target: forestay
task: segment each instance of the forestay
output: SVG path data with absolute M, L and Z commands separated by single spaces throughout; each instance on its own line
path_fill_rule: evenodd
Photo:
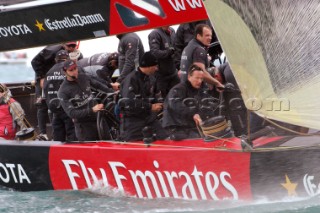
M 255 111 L 260 115 L 277 120 L 312 128 L 320 129 L 320 101 L 318 94 L 320 87 L 320 63 L 319 59 L 320 35 L 320 5 L 319 0 L 270 0 L 266 1 L 248 0 L 241 1 L 237 0 L 208 0 L 204 2 L 209 17 L 230 63 L 248 109 Z

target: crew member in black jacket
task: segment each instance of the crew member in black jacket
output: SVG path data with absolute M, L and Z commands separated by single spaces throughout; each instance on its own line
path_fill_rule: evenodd
M 37 101 L 36 100 L 37 110 L 37 116 L 39 128 L 41 139 L 49 140 L 46 134 L 46 122 L 48 114 L 48 107 L 47 107 L 43 91 L 43 85 L 45 76 L 50 69 L 54 66 L 56 62 L 55 59 L 56 53 L 61 50 L 67 50 L 69 54 L 76 50 L 76 41 L 72 41 L 63 44 L 51 45 L 48 46 L 43 49 L 32 59 L 31 64 L 35 72 L 36 84 L 35 89 Z M 84 58 L 81 53 L 79 59 Z
M 184 49 L 182 53 L 180 69 L 181 73 L 181 77 L 182 81 L 186 81 L 187 71 L 192 64 L 196 64 L 198 66 L 203 70 L 204 74 L 204 78 L 205 82 L 214 85 L 218 88 L 222 89 L 224 86 L 217 80 L 208 72 L 209 62 L 207 52 L 207 48 L 209 47 L 212 37 L 212 30 L 209 25 L 203 24 L 197 24 L 195 31 L 195 36 L 188 44 Z
M 180 24 L 176 32 L 175 41 L 174 40 L 175 55 L 174 55 L 176 67 L 178 69 L 180 69 L 180 64 L 182 52 L 184 48 L 188 45 L 189 41 L 193 39 L 194 38 L 196 26 L 199 24 L 206 24 L 210 26 L 213 29 L 209 20 L 207 19 L 208 20 L 204 20 L 193 22 L 188 23 Z M 215 42 L 218 41 L 214 31 L 211 32 L 213 33 L 211 42 Z
M 167 137 L 166 133 L 157 119 L 157 115 L 163 108 L 163 103 L 158 102 L 156 98 L 156 84 L 154 74 L 157 70 L 157 60 L 150 52 L 146 52 L 141 59 L 137 71 L 132 72 L 126 77 L 121 85 L 120 93 L 122 98 L 119 101 L 119 105 L 123 116 L 121 126 L 121 131 L 124 141 L 135 141 L 144 139 L 142 131 L 145 128 L 149 128 L 155 135 L 155 139 L 163 139 Z
M 169 134 L 171 140 L 178 140 L 190 138 L 199 138 L 200 136 L 196 125 L 200 124 L 202 120 L 205 120 L 214 116 L 214 111 L 217 107 L 217 103 L 213 97 L 209 93 L 203 82 L 204 80 L 204 71 L 200 67 L 196 65 L 192 65 L 188 71 L 188 77 L 187 81 L 181 82 L 171 89 L 168 95 L 165 100 L 164 107 L 163 122 L 163 126 Z
M 83 72 L 79 72 L 76 62 L 71 60 L 67 60 L 64 64 L 63 69 L 65 72 L 66 77 L 63 83 L 62 83 L 58 92 L 58 97 L 63 108 L 67 115 L 73 119 L 75 125 L 76 135 L 78 140 L 82 141 L 99 140 L 96 119 L 97 119 L 96 114 L 99 111 L 104 109 L 104 104 L 97 104 L 92 95 L 92 87 L 98 90 L 100 90 L 106 93 L 110 93 L 114 91 L 97 81 L 86 76 Z
M 177 74 L 177 70 L 176 70 L 173 56 L 175 51 L 173 45 L 175 34 L 174 28 L 167 26 L 155 29 L 150 33 L 148 37 L 150 50 L 153 55 L 157 58 L 159 67 L 159 71 L 155 74 L 157 81 L 157 89 L 161 91 L 163 98 L 165 97 L 172 87 L 180 82 L 180 80 Z
M 119 67 L 120 75 L 118 79 L 117 78 L 117 83 L 119 84 L 124 80 L 127 75 L 133 71 L 135 71 L 139 64 L 140 59 L 144 53 L 144 49 L 143 44 L 139 36 L 135 33 L 128 33 L 126 34 L 121 34 L 116 36 L 119 38 L 118 53 L 119 51 Z
M 113 89 L 118 90 L 118 86 L 116 87 L 115 87 L 113 82 L 112 81 L 112 77 L 114 73 L 114 72 L 118 67 L 119 58 L 119 54 L 118 52 L 114 52 L 112 53 L 101 53 L 95 54 L 90 57 L 81 59 L 77 62 L 78 66 L 83 68 L 84 72 L 89 76 L 101 81 L 103 83 L 108 85 L 108 87 L 113 87 Z
M 69 59 L 69 53 L 65 50 L 59 50 L 56 55 L 56 63 L 48 72 L 45 77 L 44 83 L 44 87 L 43 87 L 46 99 L 47 106 L 52 113 L 52 122 L 53 136 L 53 140 L 58 141 L 76 141 L 75 130 L 74 124 L 72 120 L 64 111 L 60 104 L 57 94 L 61 84 L 65 78 L 64 73 L 62 69 L 65 61 Z

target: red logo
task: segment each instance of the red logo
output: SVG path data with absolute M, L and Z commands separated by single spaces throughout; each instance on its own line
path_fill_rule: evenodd
M 115 187 L 137 197 L 157 198 L 168 197 L 191 199 L 214 200 L 218 200 L 226 198 L 237 199 L 251 199 L 251 194 L 249 168 L 250 153 L 231 153 L 219 151 L 196 149 L 159 149 L 139 147 L 141 148 L 124 147 L 124 145 L 113 145 L 107 144 L 106 147 L 100 146 L 99 148 L 93 144 L 92 146 L 86 145 L 70 145 L 70 147 L 63 146 L 63 149 L 59 147 L 52 147 L 50 154 L 50 159 L 49 163 L 51 180 L 55 189 L 78 189 L 91 188 L 94 184 L 99 184 L 105 187 Z
M 110 19 L 110 34 L 112 35 L 127 32 L 131 32 L 148 29 L 154 28 L 160 26 L 166 26 L 183 23 L 206 19 L 208 18 L 205 9 L 203 5 L 202 0 L 157 0 L 153 1 L 147 0 L 111 0 Z

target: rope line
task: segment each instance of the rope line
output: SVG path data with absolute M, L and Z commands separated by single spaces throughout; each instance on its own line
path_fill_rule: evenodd
M 146 147 L 154 147 L 173 148 L 183 148 L 192 149 L 203 150 L 220 151 L 224 151 L 243 152 L 259 152 L 278 151 L 292 150 L 304 148 L 305 149 L 320 148 L 320 143 L 319 145 L 307 146 L 283 146 L 264 148 L 257 148 L 250 150 L 240 150 L 232 149 L 225 147 L 206 147 L 186 146 L 173 145 L 159 144 L 153 144 L 155 143 L 147 144 L 135 142 L 123 142 L 109 141 L 107 142 L 102 142 L 105 143 L 122 144 L 139 146 Z M 231 142 L 235 143 L 236 142 L 230 141 L 227 142 Z
M 305 133 L 296 131 L 280 125 L 265 117 L 263 117 L 264 119 L 273 125 L 279 128 L 289 132 L 294 133 L 298 135 L 305 136 L 320 136 L 320 134 L 318 133 Z

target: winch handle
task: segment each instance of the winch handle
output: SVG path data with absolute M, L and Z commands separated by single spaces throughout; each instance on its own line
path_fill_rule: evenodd
M 230 83 L 228 83 L 224 84 L 224 86 L 223 91 L 226 92 L 241 92 L 239 89 L 235 88 L 234 84 Z

